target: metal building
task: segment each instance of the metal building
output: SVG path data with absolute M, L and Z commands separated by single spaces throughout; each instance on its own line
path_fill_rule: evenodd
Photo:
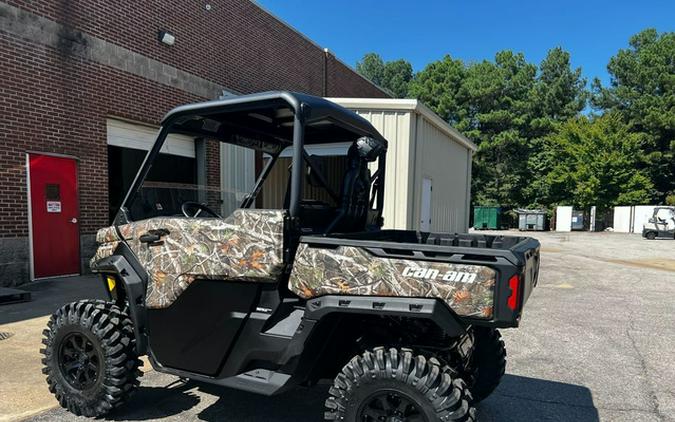
M 442 232 L 467 232 L 469 223 L 469 215 L 472 155 L 476 148 L 475 144 L 454 129 L 419 101 L 407 99 L 328 98 L 334 102 L 353 110 L 366 119 L 389 141 L 385 182 L 385 199 L 384 210 L 385 228 L 405 229 Z M 245 156 L 234 146 L 226 146 L 221 151 L 221 187 L 224 192 L 222 214 L 230 214 L 253 184 L 254 156 Z M 288 185 L 288 169 L 291 163 L 291 150 L 282 152 L 280 165 L 276 165 L 263 187 L 261 207 L 282 209 Z M 314 145 L 306 147 L 308 154 L 321 157 L 323 170 L 327 178 L 335 183 L 334 190 L 339 191 L 349 143 L 344 144 Z M 308 184 L 303 189 L 316 199 L 323 199 L 320 192 Z
M 336 103 L 353 110 L 366 119 L 389 141 L 387 160 L 384 214 L 385 228 L 409 229 L 425 231 L 466 232 L 469 225 L 471 173 L 472 156 L 477 146 L 452 127 L 422 103 L 413 99 L 328 98 Z

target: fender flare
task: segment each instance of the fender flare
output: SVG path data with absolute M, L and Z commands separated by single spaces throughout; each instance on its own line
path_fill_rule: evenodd
M 130 316 L 133 322 L 135 341 L 136 339 L 136 351 L 139 356 L 147 353 L 147 349 L 148 341 L 146 333 L 146 309 L 144 305 L 145 291 L 145 282 L 128 260 L 123 255 L 113 255 L 98 261 L 90 266 L 93 272 L 105 274 L 115 274 L 118 281 L 122 283 L 126 294 Z
M 434 298 L 422 298 L 355 296 L 327 295 L 308 300 L 306 304 L 305 318 L 317 321 L 330 314 L 340 313 L 404 317 L 430 320 L 437 324 L 447 335 L 455 337 L 465 334 L 468 326 L 443 302 Z

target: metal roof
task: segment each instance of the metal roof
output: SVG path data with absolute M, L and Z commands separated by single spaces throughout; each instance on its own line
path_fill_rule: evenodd
M 350 109 L 387 110 L 392 110 L 411 111 L 422 115 L 428 119 L 431 123 L 448 136 L 473 151 L 477 150 L 476 144 L 445 121 L 428 107 L 420 101 L 416 99 L 400 99 L 378 98 L 326 98 L 329 100 L 337 102 L 341 105 Z
M 180 121 L 185 117 L 224 115 L 231 113 L 245 113 L 249 116 L 257 115 L 266 119 L 268 131 L 274 131 L 279 133 L 269 133 L 280 136 L 288 135 L 288 122 L 293 116 L 283 115 L 285 127 L 279 126 L 282 118 L 271 112 L 280 109 L 291 109 L 293 113 L 301 115 L 306 124 L 306 132 L 318 133 L 322 124 L 331 123 L 360 136 L 369 136 L 387 142 L 382 136 L 367 120 L 344 107 L 326 99 L 305 94 L 285 91 L 271 91 L 259 93 L 228 97 L 222 99 L 180 106 L 175 108 L 166 114 L 162 121 L 162 126 Z M 325 139 L 326 144 L 333 141 L 330 139 Z

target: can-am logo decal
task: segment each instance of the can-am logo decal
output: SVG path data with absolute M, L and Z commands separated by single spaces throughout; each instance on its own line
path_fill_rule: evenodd
M 478 274 L 458 271 L 448 271 L 442 274 L 438 269 L 423 268 L 408 266 L 403 269 L 402 274 L 405 277 L 410 277 L 429 280 L 435 280 L 439 279 L 443 281 L 450 282 L 475 283 Z

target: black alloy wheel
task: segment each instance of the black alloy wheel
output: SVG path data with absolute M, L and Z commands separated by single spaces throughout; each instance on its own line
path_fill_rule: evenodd
M 43 369 L 49 389 L 62 407 L 77 415 L 92 417 L 99 417 L 122 405 L 130 396 L 138 386 L 141 373 L 138 368 L 142 364 L 136 353 L 133 323 L 125 308 L 114 303 L 97 300 L 82 300 L 64 305 L 53 314 L 43 332 L 43 340 L 44 348 L 40 350 L 42 354 Z
M 427 418 L 423 415 L 414 400 L 402 392 L 395 390 L 381 390 L 367 398 L 359 410 L 359 422 L 428 422 Z
M 99 380 L 103 368 L 102 361 L 102 353 L 99 347 L 95 346 L 94 342 L 81 332 L 74 332 L 65 336 L 60 345 L 59 356 L 59 367 L 64 378 L 73 388 L 84 391 L 93 388 Z

